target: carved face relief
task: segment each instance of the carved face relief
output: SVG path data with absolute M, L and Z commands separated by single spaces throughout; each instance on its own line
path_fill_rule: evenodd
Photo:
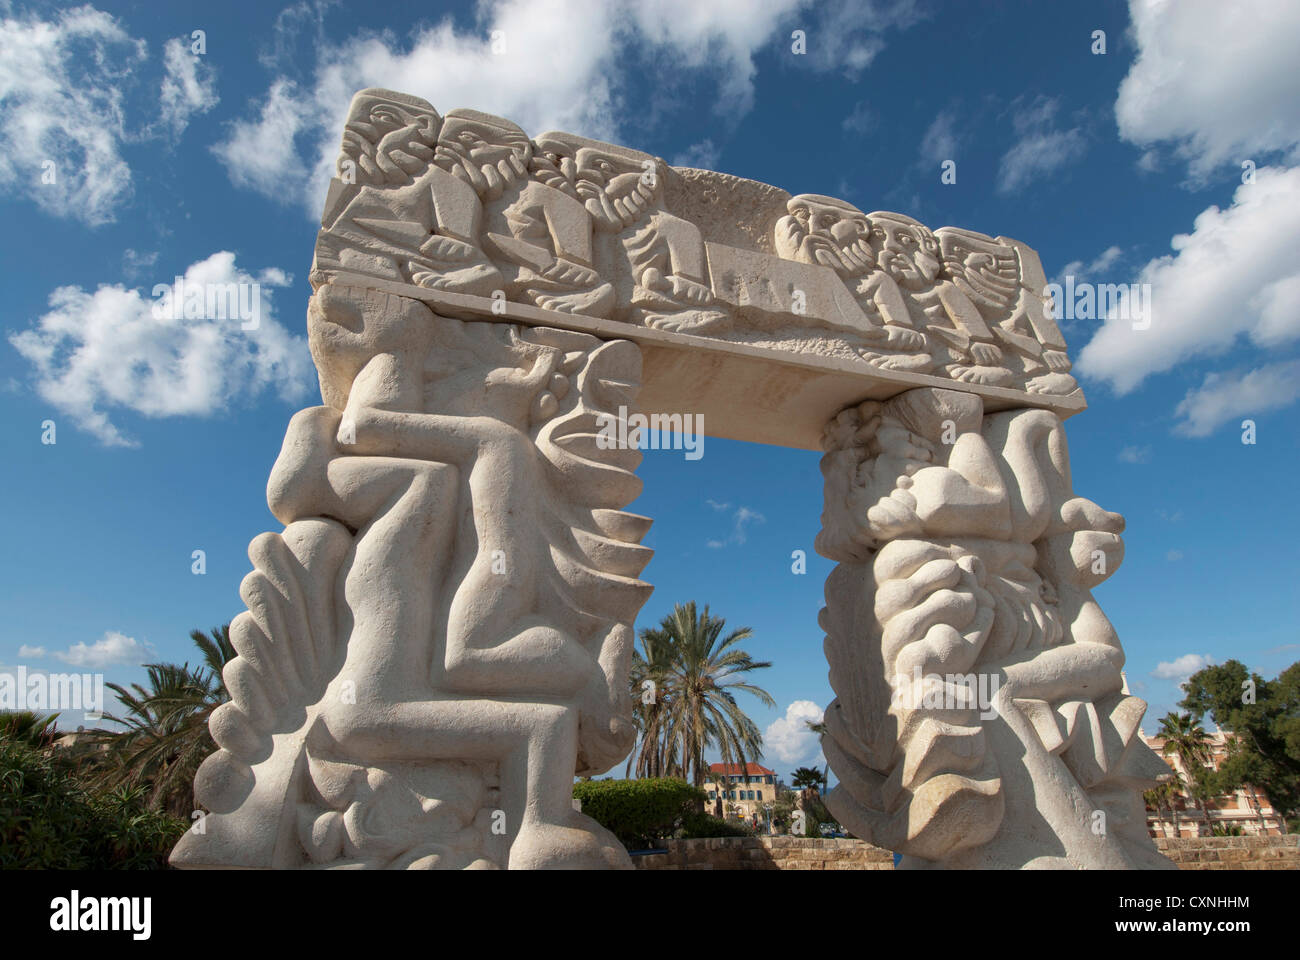
M 874 270 L 867 241 L 871 226 L 865 214 L 843 201 L 816 195 L 797 195 L 787 202 L 788 217 L 783 220 L 786 228 L 778 227 L 778 247 L 784 256 L 792 256 L 807 262 L 830 266 L 843 276 L 861 276 Z M 790 240 L 798 246 L 790 250 Z
M 932 285 L 939 271 L 938 246 L 932 233 L 919 222 L 894 214 L 872 214 L 869 218 L 871 223 L 870 244 L 878 267 L 887 273 L 905 290 L 920 291 Z
M 452 111 L 445 117 L 435 153 L 435 162 L 439 167 L 464 179 L 482 194 L 486 192 L 498 193 L 505 183 L 514 183 L 526 178 L 528 164 L 532 156 L 532 146 L 526 134 L 509 122 L 473 111 Z
M 409 183 L 427 162 L 438 134 L 440 119 L 435 111 L 420 106 L 413 100 L 408 102 L 378 93 L 361 93 L 354 98 L 345 128 L 342 160 L 349 159 L 359 164 L 358 179 L 365 182 Z

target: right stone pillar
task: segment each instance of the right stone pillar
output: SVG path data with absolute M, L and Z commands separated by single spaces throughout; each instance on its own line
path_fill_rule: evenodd
M 902 868 L 1174 868 L 1149 839 L 1142 795 L 1167 768 L 1137 735 L 1146 702 L 1127 694 L 1121 669 L 1125 659 L 1118 638 L 1090 591 L 1119 567 L 1124 519 L 1073 493 L 1065 434 L 1058 416 L 1046 410 L 1018 409 L 986 414 L 980 396 L 953 390 L 922 388 L 845 409 L 827 425 L 824 436 L 825 512 L 816 550 L 839 563 L 828 579 L 821 620 L 835 698 L 826 710 L 825 754 L 840 783 L 827 797 L 829 811 L 858 837 L 903 855 Z

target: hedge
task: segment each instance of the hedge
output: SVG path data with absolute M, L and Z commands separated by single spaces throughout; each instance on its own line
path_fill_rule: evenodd
M 624 846 L 631 850 L 652 848 L 657 840 L 669 838 L 690 818 L 695 815 L 706 799 L 704 791 L 678 779 L 666 778 L 648 778 L 632 780 L 594 780 L 574 783 L 573 796 L 581 801 L 583 813 L 591 817 L 615 835 Z

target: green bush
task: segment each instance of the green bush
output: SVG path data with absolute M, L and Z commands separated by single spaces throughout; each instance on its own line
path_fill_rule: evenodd
M 693 814 L 684 819 L 680 835 L 684 839 L 735 837 L 756 836 L 755 831 L 747 822 L 737 819 L 726 819 L 707 814 Z
M 646 849 L 654 846 L 654 841 L 673 836 L 687 818 L 697 813 L 705 798 L 704 791 L 678 779 L 666 778 L 649 778 L 633 780 L 594 780 L 575 783 L 572 796 L 581 801 L 583 813 L 591 817 L 611 832 L 630 850 Z
M 146 808 L 142 790 L 121 789 L 105 793 L 92 793 L 70 772 L 54 764 L 47 753 L 21 743 L 0 741 L 0 869 L 144 869 L 165 867 L 168 854 L 187 826 L 183 820 Z

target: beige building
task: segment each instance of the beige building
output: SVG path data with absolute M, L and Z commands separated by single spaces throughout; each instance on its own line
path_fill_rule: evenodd
M 1216 827 L 1238 827 L 1245 836 L 1286 834 L 1285 821 L 1263 792 L 1246 784 L 1234 792 L 1213 798 L 1204 805 L 1188 797 L 1184 789 L 1172 809 L 1158 810 L 1147 807 L 1148 827 L 1152 837 L 1187 837 L 1210 836 Z M 1228 745 L 1234 735 L 1221 731 L 1209 734 L 1210 767 L 1216 770 L 1227 756 Z M 1187 781 L 1187 771 L 1176 753 L 1164 754 L 1165 738 L 1142 734 L 1142 740 Z
M 721 787 L 723 816 L 729 819 L 743 819 L 748 822 L 762 824 L 767 820 L 766 807 L 775 802 L 777 789 L 775 772 L 759 764 L 749 763 L 744 765 L 715 763 L 710 765 L 709 772 L 710 779 L 705 785 L 710 813 L 714 811 L 718 791 Z M 722 778 L 721 785 L 716 778 Z

